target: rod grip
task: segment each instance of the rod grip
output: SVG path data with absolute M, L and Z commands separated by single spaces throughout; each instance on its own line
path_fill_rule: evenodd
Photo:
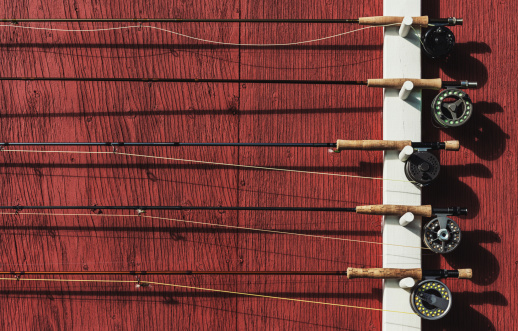
M 362 278 L 387 279 L 401 279 L 409 277 L 418 280 L 422 280 L 422 269 L 418 268 L 412 269 L 381 268 L 353 268 L 349 267 L 347 270 L 347 279 Z
M 378 26 L 380 25 L 401 24 L 404 18 L 400 16 L 375 16 L 371 17 L 359 17 L 359 24 L 364 25 Z M 420 16 L 418 17 L 412 17 L 413 21 L 413 26 L 425 27 L 429 27 L 429 16 Z
M 394 78 L 390 79 L 367 79 L 367 86 L 372 87 L 388 88 L 401 89 L 406 81 L 410 81 L 414 84 L 414 88 L 429 89 L 433 89 L 438 90 L 442 88 L 442 81 L 440 78 L 432 79 L 395 78 Z
M 461 279 L 471 279 L 472 277 L 472 269 L 458 269 L 459 274 L 458 278 Z
M 409 140 L 398 141 L 384 140 L 342 140 L 338 139 L 336 151 L 347 150 L 402 150 L 406 146 L 411 146 L 412 142 Z
M 432 206 L 430 205 L 415 206 L 397 205 L 367 205 L 365 206 L 356 206 L 356 213 L 363 214 L 382 215 L 386 215 L 401 216 L 408 212 L 410 212 L 417 216 L 432 217 Z
M 445 141 L 445 150 L 456 151 L 458 151 L 460 148 L 460 142 L 458 140 L 455 140 L 451 141 Z

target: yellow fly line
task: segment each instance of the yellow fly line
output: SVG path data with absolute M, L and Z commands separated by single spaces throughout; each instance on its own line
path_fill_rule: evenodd
M 98 283 L 143 284 L 179 288 L 211 292 L 217 293 L 237 295 L 260 298 L 278 300 L 314 304 L 337 307 L 358 309 L 376 311 L 415 315 L 415 313 L 402 311 L 388 310 L 377 308 L 366 307 L 333 303 L 309 300 L 273 296 L 242 292 L 231 291 L 216 289 L 192 286 L 174 284 L 150 281 L 132 280 L 113 280 L 91 279 L 61 279 L 27 278 L 0 278 L 0 280 L 8 281 L 19 281 L 52 282 L 64 282 L 87 283 Z

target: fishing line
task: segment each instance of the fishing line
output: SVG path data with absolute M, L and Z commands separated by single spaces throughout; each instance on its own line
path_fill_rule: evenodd
M 200 38 L 159 27 L 146 25 L 139 25 L 107 28 L 89 29 L 63 29 L 53 28 L 37 27 L 8 24 L 2 24 L 0 27 L 19 28 L 24 29 L 63 32 L 98 32 L 129 29 L 136 29 L 145 28 L 159 31 L 175 35 L 181 37 L 206 43 L 233 46 L 265 47 L 290 46 L 312 43 L 340 37 L 349 34 L 377 27 L 384 27 L 400 25 L 401 24 L 393 23 L 395 24 L 390 24 L 378 26 L 369 26 L 333 35 L 314 39 L 295 42 L 283 43 L 264 43 L 260 44 L 254 43 L 238 43 L 224 42 Z
M 202 164 L 224 166 L 242 168 L 259 170 L 274 171 L 320 175 L 338 177 L 342 177 L 362 179 L 377 180 L 400 182 L 412 182 L 412 181 L 393 179 L 373 177 L 341 174 L 320 172 L 299 170 L 291 169 L 246 165 L 227 163 L 185 159 L 141 154 L 127 153 L 115 151 L 111 152 L 102 152 L 80 151 L 72 151 L 24 150 L 0 149 L 0 151 L 5 152 L 28 153 L 46 153 L 69 154 L 113 154 L 133 157 L 138 158 L 149 158 L 153 159 L 174 161 L 181 162 Z
M 144 284 L 178 288 L 205 291 L 226 294 L 238 295 L 268 299 L 281 300 L 295 302 L 315 304 L 337 307 L 377 311 L 399 313 L 403 314 L 416 315 L 416 313 L 391 310 L 387 310 L 378 308 L 365 307 L 341 304 L 317 301 L 282 297 L 273 296 L 249 293 L 199 287 L 150 281 L 130 280 L 112 280 L 90 279 L 59 279 L 15 278 L 0 278 L 0 280 L 13 281 L 25 281 L 48 282 L 58 282 L 97 283 L 107 283 L 130 284 Z
M 303 211 L 320 212 L 347 212 L 359 214 L 394 216 L 402 216 L 410 212 L 413 216 L 431 217 L 435 214 L 436 218 L 427 223 L 424 227 L 424 232 L 423 236 L 426 246 L 434 253 L 442 254 L 450 252 L 456 249 L 460 243 L 461 239 L 461 231 L 457 223 L 447 216 L 456 216 L 467 215 L 468 211 L 466 207 L 455 207 L 439 208 L 428 205 L 417 206 L 399 205 L 367 205 L 351 207 L 283 207 L 263 206 L 259 207 L 253 206 L 196 206 L 174 205 L 176 206 L 162 205 L 69 205 L 0 205 L 0 209 L 5 210 L 14 210 L 14 214 L 20 213 L 23 210 L 88 210 L 92 211 L 99 210 L 131 210 L 136 212 L 140 216 L 147 211 L 154 210 L 183 211 L 188 210 L 223 211 L 282 211 L 299 212 Z M 149 218 L 167 220 L 167 218 L 149 216 Z M 275 231 L 279 233 L 283 231 L 267 230 L 265 232 Z M 233 227 L 228 225 L 222 225 L 225 227 Z M 399 220 L 400 225 L 405 225 Z
M 163 217 L 142 215 L 133 215 L 125 214 L 127 215 L 105 214 L 88 214 L 54 213 L 44 213 L 14 212 L 0 212 L 0 215 L 20 215 L 43 216 L 87 216 L 121 218 L 129 217 L 136 218 L 145 218 L 153 220 L 169 221 L 188 224 L 203 225 L 212 227 L 216 227 L 240 230 L 260 232 L 274 234 L 278 234 L 296 236 L 310 238 L 324 239 L 348 242 L 379 245 L 384 245 L 416 249 L 429 250 L 429 248 L 425 247 L 411 246 L 395 244 L 375 242 L 370 241 L 349 239 L 318 235 L 307 234 L 283 231 L 255 228 L 237 226 L 204 222 L 198 221 L 176 219 Z

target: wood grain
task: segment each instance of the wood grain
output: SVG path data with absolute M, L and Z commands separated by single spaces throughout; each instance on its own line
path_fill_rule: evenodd
M 323 142 L 345 139 L 382 139 L 381 123 L 382 90 L 362 87 L 218 84 L 1 82 L 1 141 L 94 141 Z M 424 190 L 423 203 L 436 206 L 465 205 L 471 210 L 467 219 L 456 218 L 464 231 L 461 246 L 449 256 L 424 254 L 425 268 L 473 268 L 473 280 L 446 280 L 454 295 L 453 312 L 440 322 L 423 322 L 424 329 L 489 330 L 512 324 L 518 308 L 513 284 L 518 253 L 515 219 L 518 214 L 517 193 L 517 121 L 512 109 L 518 100 L 512 83 L 518 74 L 515 64 L 516 36 L 501 33 L 501 26 L 516 27 L 517 2 L 458 2 L 444 1 L 422 2 L 429 17 L 459 16 L 465 18 L 465 26 L 452 28 L 458 40 L 454 54 L 446 61 L 438 62 L 425 59 L 423 77 L 440 77 L 446 80 L 478 80 L 482 88 L 468 92 L 476 104 L 473 120 L 461 128 L 441 131 L 432 125 L 425 107 L 423 141 L 459 140 L 463 148 L 459 153 L 439 153 L 442 167 L 440 180 Z M 335 270 L 381 266 L 381 246 L 330 240 L 221 230 L 169 221 L 133 220 L 94 216 L 3 216 L 0 228 L 1 269 L 73 270 L 158 269 L 239 270 Z M 0 76 L 78 76 L 294 79 L 365 79 L 381 76 L 382 30 L 375 28 L 314 44 L 290 48 L 261 48 L 208 46 L 162 33 L 136 30 L 120 32 L 70 34 L 0 28 Z M 304 206 L 368 205 L 382 202 L 381 182 L 301 174 L 289 174 L 104 155 L 2 153 L 0 204 L 174 204 Z M 158 287 L 136 289 L 134 285 L 0 282 L 2 329 L 318 329 L 381 330 L 381 313 L 369 311 Z M 383 1 L 207 1 L 120 1 L 1 1 L 1 17 L 108 17 L 349 18 L 380 15 Z M 381 177 L 382 152 L 355 151 L 335 155 L 319 149 L 217 148 L 127 148 L 123 151 L 183 158 L 365 176 Z M 381 308 L 381 280 L 307 277 L 149 276 L 149 280 L 377 308 Z M 380 241 L 380 217 L 350 213 L 226 212 L 185 211 L 181 212 L 152 212 L 154 216 L 274 229 L 368 241 Z M 156 25 L 204 38 L 234 42 L 280 42 L 312 39 L 356 29 L 355 25 L 207 24 Z M 425 105 L 435 96 L 432 91 L 425 93 Z M 84 29 L 99 25 L 81 24 Z M 75 25 L 56 24 L 61 28 Z
M 2 95 L 2 141 L 165 141 L 250 142 L 333 141 L 337 138 L 381 139 L 381 90 L 347 87 L 218 84 L 6 82 L 0 84 Z M 379 245 L 349 243 L 342 241 L 256 233 L 248 231 L 223 231 L 211 227 L 172 222 L 89 216 L 4 216 L 0 244 L 3 268 L 50 270 L 179 269 L 204 270 L 342 270 L 349 266 L 374 267 L 381 265 Z M 146 29 L 101 33 L 70 33 L 1 29 L 0 76 L 56 76 L 228 78 L 300 78 L 345 79 L 348 75 L 381 76 L 381 29 L 374 29 L 317 44 L 290 48 L 262 48 L 210 46 Z M 344 202 L 344 194 L 353 205 L 381 201 L 381 182 L 313 175 L 290 174 L 105 155 L 1 153 L 3 164 L 1 180 L 5 193 L 0 200 L 1 204 L 159 204 L 268 206 L 335 206 Z M 381 316 L 362 310 L 158 287 L 136 289 L 134 285 L 100 284 L 0 282 L 2 325 L 11 329 L 218 329 L 355 329 L 357 320 L 368 320 L 369 328 L 380 329 Z M 381 12 L 380 1 L 346 3 L 339 1 L 296 3 L 197 0 L 188 2 L 142 1 L 82 2 L 2 2 L 2 17 L 107 17 L 332 18 L 343 12 L 356 16 Z M 143 279 L 202 287 L 379 308 L 381 281 L 349 281 L 341 277 L 295 276 L 181 276 L 175 277 L 147 276 Z M 329 154 L 326 149 L 212 148 L 124 148 L 118 151 L 220 162 L 270 166 L 312 171 L 381 177 L 381 152 L 352 152 L 347 156 Z M 146 215 L 278 230 L 379 242 L 379 218 L 341 213 L 227 212 L 184 211 L 180 212 L 150 212 Z M 261 43 L 313 39 L 357 28 L 353 25 L 225 24 L 156 24 L 182 33 L 226 42 Z M 367 119 L 363 130 L 353 124 Z M 73 28 L 78 25 L 57 24 L 52 26 Z M 80 24 L 84 28 L 94 28 L 100 25 Z M 105 150 L 81 148 L 85 151 Z

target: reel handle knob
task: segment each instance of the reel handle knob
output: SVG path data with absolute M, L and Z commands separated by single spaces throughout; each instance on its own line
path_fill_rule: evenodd
M 384 268 L 353 268 L 349 267 L 347 270 L 347 279 L 361 278 L 384 279 L 397 279 L 412 278 L 418 280 L 422 279 L 422 269 L 418 268 L 412 269 Z
M 445 141 L 445 150 L 456 151 L 458 151 L 460 148 L 460 142 L 458 140 L 455 140 L 451 141 Z
M 470 268 L 468 269 L 458 269 L 459 274 L 458 278 L 461 279 L 471 279 L 472 277 L 472 269 Z
M 400 24 L 403 22 L 404 17 L 396 16 L 375 16 L 371 17 L 359 17 L 359 25 L 366 25 L 377 26 L 381 25 Z M 413 26 L 422 27 L 429 27 L 429 16 L 420 16 L 418 17 L 412 17 L 413 21 Z
M 336 151 L 347 150 L 402 150 L 406 146 L 411 146 L 412 142 L 409 140 L 396 141 L 386 140 L 342 140 L 338 139 L 336 145 Z
M 384 215 L 401 216 L 408 212 L 410 212 L 417 216 L 432 217 L 432 206 L 430 205 L 415 206 L 395 205 L 367 205 L 365 206 L 356 206 L 356 213 L 363 214 L 380 215 Z
M 429 89 L 439 90 L 443 86 L 441 78 L 433 79 L 423 79 L 401 78 L 396 78 L 392 79 L 367 79 L 367 87 L 391 88 L 396 89 L 401 89 L 404 83 L 408 81 L 412 82 L 414 84 L 414 88 Z

